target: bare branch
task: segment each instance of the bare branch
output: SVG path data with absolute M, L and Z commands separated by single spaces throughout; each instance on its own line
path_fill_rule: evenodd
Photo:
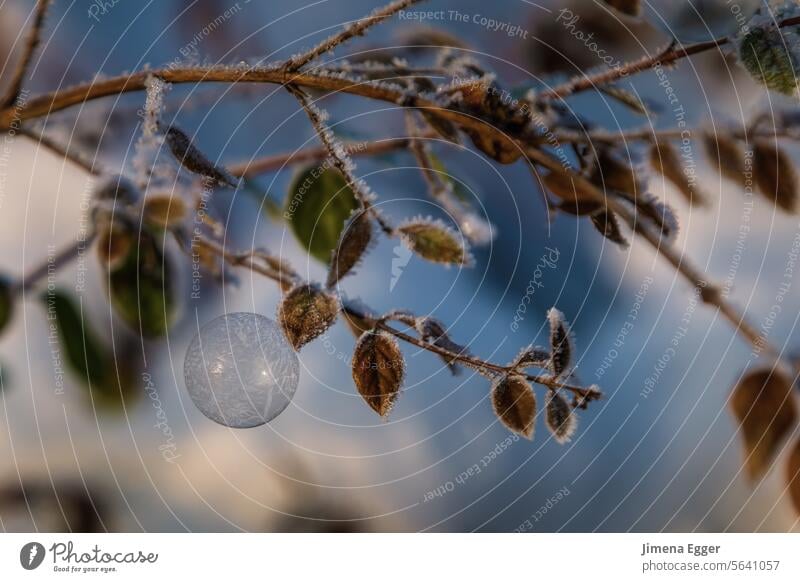
M 29 33 L 19 62 L 15 70 L 10 84 L 4 96 L 0 102 L 2 109 L 12 107 L 19 96 L 22 90 L 26 75 L 35 52 L 41 40 L 41 36 L 46 14 L 50 4 L 50 0 L 37 0 L 35 11 L 33 24 Z
M 660 66 L 668 65 L 686 57 L 724 46 L 730 43 L 730 37 L 721 37 L 713 40 L 692 44 L 687 46 L 669 47 L 661 53 L 651 56 L 647 56 L 622 66 L 591 75 L 578 76 L 563 84 L 543 93 L 539 97 L 545 99 L 562 99 L 588 89 L 605 85 L 644 71 Z M 781 28 L 800 24 L 800 16 L 794 16 L 779 22 L 777 26 Z
M 369 28 L 384 21 L 400 11 L 423 0 L 395 0 L 395 1 L 345 26 L 340 32 L 329 37 L 316 46 L 306 52 L 289 59 L 284 66 L 285 71 L 290 72 L 296 71 L 308 63 L 354 37 L 363 35 Z

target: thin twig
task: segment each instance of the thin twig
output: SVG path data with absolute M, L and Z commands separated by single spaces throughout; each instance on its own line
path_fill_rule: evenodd
M 17 132 L 49 150 L 60 157 L 69 161 L 88 172 L 90 174 L 96 176 L 102 175 L 102 171 L 94 166 L 94 164 L 85 159 L 80 155 L 70 151 L 65 147 L 47 136 L 28 127 L 19 127 Z
M 540 150 L 531 148 L 527 153 L 531 161 L 548 169 L 571 178 L 581 191 L 588 193 L 615 213 L 621 216 L 637 234 L 643 237 L 659 255 L 666 259 L 698 292 L 704 303 L 715 306 L 719 311 L 733 326 L 735 331 L 760 351 L 763 351 L 780 360 L 780 352 L 773 346 L 747 322 L 746 316 L 724 298 L 716 287 L 710 284 L 706 276 L 689 262 L 689 260 L 672 247 L 664 243 L 660 237 L 640 223 L 634 214 L 623 203 L 613 196 L 606 195 L 585 178 L 564 169 L 561 163 Z
M 591 75 L 578 76 L 563 84 L 543 93 L 539 97 L 545 99 L 562 99 L 591 88 L 605 85 L 640 72 L 657 67 L 671 64 L 683 58 L 724 46 L 731 42 L 731 37 L 727 36 L 686 46 L 678 46 L 652 56 L 647 56 L 622 66 L 614 68 Z M 800 24 L 800 16 L 795 16 L 783 20 L 776 25 L 781 28 Z
M 23 276 L 13 287 L 14 292 L 20 294 L 24 294 L 29 292 L 48 276 L 55 273 L 78 257 L 91 245 L 95 238 L 96 234 L 93 228 L 84 240 L 80 240 L 63 249 L 54 255 L 49 257 L 42 263 Z
M 421 2 L 423 0 L 398 0 L 374 11 L 370 14 L 347 25 L 338 33 L 331 36 L 306 52 L 288 59 L 284 67 L 285 71 L 290 72 L 297 71 L 306 64 L 353 38 L 362 35 L 371 27 L 384 21 L 400 11 L 414 4 Z
M 277 154 L 246 162 L 241 162 L 228 166 L 229 171 L 236 177 L 252 178 L 258 175 L 273 172 L 291 164 L 298 164 L 310 162 L 322 162 L 330 157 L 327 147 L 320 146 L 287 153 Z M 353 142 L 343 143 L 346 153 L 353 157 L 365 157 L 376 156 L 407 149 L 416 137 L 409 136 L 391 137 L 372 142 Z M 434 132 L 428 132 L 418 137 L 422 139 L 428 139 L 436 136 Z
M 437 354 L 451 360 L 455 360 L 467 365 L 472 368 L 489 370 L 501 374 L 506 374 L 514 371 L 512 367 L 497 365 L 463 353 L 456 353 L 419 339 L 395 329 L 384 322 L 378 322 L 377 327 L 401 340 L 420 348 Z M 602 398 L 602 393 L 593 387 L 585 388 L 568 384 L 560 381 L 552 376 L 546 375 L 535 375 L 525 374 L 526 379 L 545 386 L 552 390 L 565 389 L 579 396 L 588 402 Z M 364 313 L 352 312 L 356 316 L 364 317 Z M 345 307 L 346 311 L 353 312 L 351 308 Z
M 391 237 L 394 233 L 394 229 L 380 214 L 373 206 L 370 194 L 363 181 L 354 175 L 352 169 L 352 164 L 346 154 L 343 145 L 337 141 L 331 130 L 327 127 L 321 113 L 302 90 L 287 84 L 286 89 L 295 96 L 305 111 L 323 145 L 327 150 L 332 161 L 343 177 L 363 209 L 373 217 L 385 233 Z
M 50 0 L 38 0 L 35 8 L 34 21 L 27 37 L 19 63 L 18 63 L 9 86 L 0 102 L 3 109 L 13 106 L 20 94 L 22 90 L 26 75 L 35 52 L 41 40 L 41 36 L 46 14 L 50 4 Z

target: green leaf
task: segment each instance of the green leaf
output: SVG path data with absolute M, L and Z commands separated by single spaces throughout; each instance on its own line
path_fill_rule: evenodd
M 112 306 L 129 327 L 145 337 L 157 337 L 165 335 L 174 318 L 176 303 L 172 263 L 158 245 L 153 236 L 146 232 L 142 232 L 137 243 L 133 245 L 126 260 L 117 268 L 108 273 L 108 290 Z
M 56 330 L 61 350 L 58 357 L 91 392 L 94 400 L 101 404 L 110 405 L 117 405 L 121 403 L 125 386 L 118 385 L 116 381 L 116 368 L 110 354 L 90 327 L 80 305 L 75 298 L 63 290 L 57 289 L 42 293 L 40 298 L 46 309 L 51 328 Z
M 298 240 L 312 256 L 326 264 L 330 263 L 332 251 L 336 248 L 346 221 L 359 206 L 354 194 L 338 171 L 333 169 L 322 169 L 315 164 L 301 171 L 291 184 L 284 209 L 284 216 Z

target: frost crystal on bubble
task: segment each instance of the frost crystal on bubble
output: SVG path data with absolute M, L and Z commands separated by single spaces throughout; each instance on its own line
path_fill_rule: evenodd
M 299 361 L 297 355 L 284 338 L 279 326 L 272 319 L 253 313 L 232 313 L 217 318 L 204 326 L 192 341 L 187 351 L 184 364 L 184 376 L 187 390 L 194 403 L 205 416 L 225 426 L 233 428 L 249 428 L 262 425 L 274 419 L 289 405 L 299 383 Z

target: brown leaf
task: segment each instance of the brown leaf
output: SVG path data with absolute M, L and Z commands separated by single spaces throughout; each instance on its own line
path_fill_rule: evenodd
M 754 144 L 753 155 L 753 169 L 756 182 L 759 192 L 781 209 L 787 212 L 794 212 L 797 208 L 798 176 L 791 159 L 787 153 L 771 140 L 757 140 Z
M 621 13 L 628 16 L 637 17 L 641 16 L 641 4 L 640 0 L 604 0 L 606 4 L 607 4 Z
M 674 185 L 687 201 L 691 204 L 701 206 L 708 203 L 697 187 L 697 180 L 691 181 L 684 171 L 684 167 L 679 153 L 669 141 L 659 140 L 654 143 L 650 150 L 650 162 L 653 169 Z
M 387 333 L 382 331 L 378 332 L 370 331 L 363 334 L 356 345 L 352 366 L 352 374 L 358 391 L 370 407 L 382 417 L 386 417 L 391 410 L 400 392 L 405 370 L 405 366 L 402 354 L 395 338 Z
M 548 350 L 541 347 L 531 345 L 522 349 L 512 362 L 511 366 L 516 369 L 521 369 L 529 367 L 544 368 L 549 367 L 551 356 Z
M 471 139 L 476 148 L 494 160 L 502 164 L 511 164 L 517 161 L 522 155 L 522 151 L 515 141 L 509 137 L 501 130 L 488 125 L 483 125 L 480 130 L 473 128 L 463 128 L 464 131 Z
M 551 308 L 548 312 L 548 318 L 550 326 L 551 360 L 551 366 L 553 374 L 557 377 L 561 377 L 569 373 L 572 360 L 573 349 L 570 335 L 563 314 L 555 308 Z
M 779 371 L 759 370 L 746 375 L 734 389 L 730 405 L 733 413 L 740 424 L 744 442 L 748 472 L 751 479 L 758 479 L 764 474 L 778 450 L 780 443 L 792 429 L 797 417 L 797 413 L 790 380 Z
M 495 412 L 498 417 L 508 429 L 529 439 L 533 438 L 537 405 L 534 392 L 524 377 L 517 375 L 508 375 L 501 378 L 494 383 L 491 394 L 492 404 Z
M 328 288 L 332 288 L 356 266 L 368 249 L 372 239 L 373 229 L 369 214 L 364 210 L 359 210 L 351 217 L 343 230 L 339 241 L 332 254 L 331 264 L 326 284 Z
M 548 429 L 559 444 L 563 444 L 569 442 L 577 427 L 577 418 L 572 408 L 565 398 L 558 392 L 549 391 L 546 397 L 546 425 Z
M 570 207 L 575 204 L 576 208 L 575 214 L 591 213 L 602 205 L 596 199 L 593 193 L 585 188 L 578 176 L 571 176 L 567 174 L 556 172 L 552 172 L 541 179 L 546 188 Z
M 794 505 L 796 512 L 800 514 L 800 440 L 798 440 L 789 456 L 787 468 L 787 487 L 789 491 L 791 499 Z
M 640 192 L 642 192 L 642 187 L 637 179 L 634 168 L 617 158 L 608 148 L 602 148 L 598 153 L 590 178 L 591 182 L 601 187 L 626 194 L 635 199 Z
M 278 318 L 285 335 L 293 347 L 298 350 L 306 344 L 321 335 L 335 322 L 339 309 L 339 301 L 336 296 L 321 289 L 317 285 L 303 284 L 294 288 L 283 298 L 278 311 Z
M 617 216 L 612 212 L 608 210 L 602 210 L 591 215 L 590 217 L 593 224 L 600 233 L 606 238 L 624 248 L 628 246 L 628 242 L 622 233 Z
M 165 140 L 173 155 L 180 164 L 189 171 L 209 178 L 220 184 L 235 188 L 237 184 L 234 178 L 223 168 L 214 165 L 192 142 L 188 135 L 176 126 L 170 126 L 167 130 Z
M 741 187 L 745 187 L 745 167 L 744 162 L 746 154 L 744 145 L 730 135 L 707 133 L 701 138 L 708 157 L 719 174 Z

